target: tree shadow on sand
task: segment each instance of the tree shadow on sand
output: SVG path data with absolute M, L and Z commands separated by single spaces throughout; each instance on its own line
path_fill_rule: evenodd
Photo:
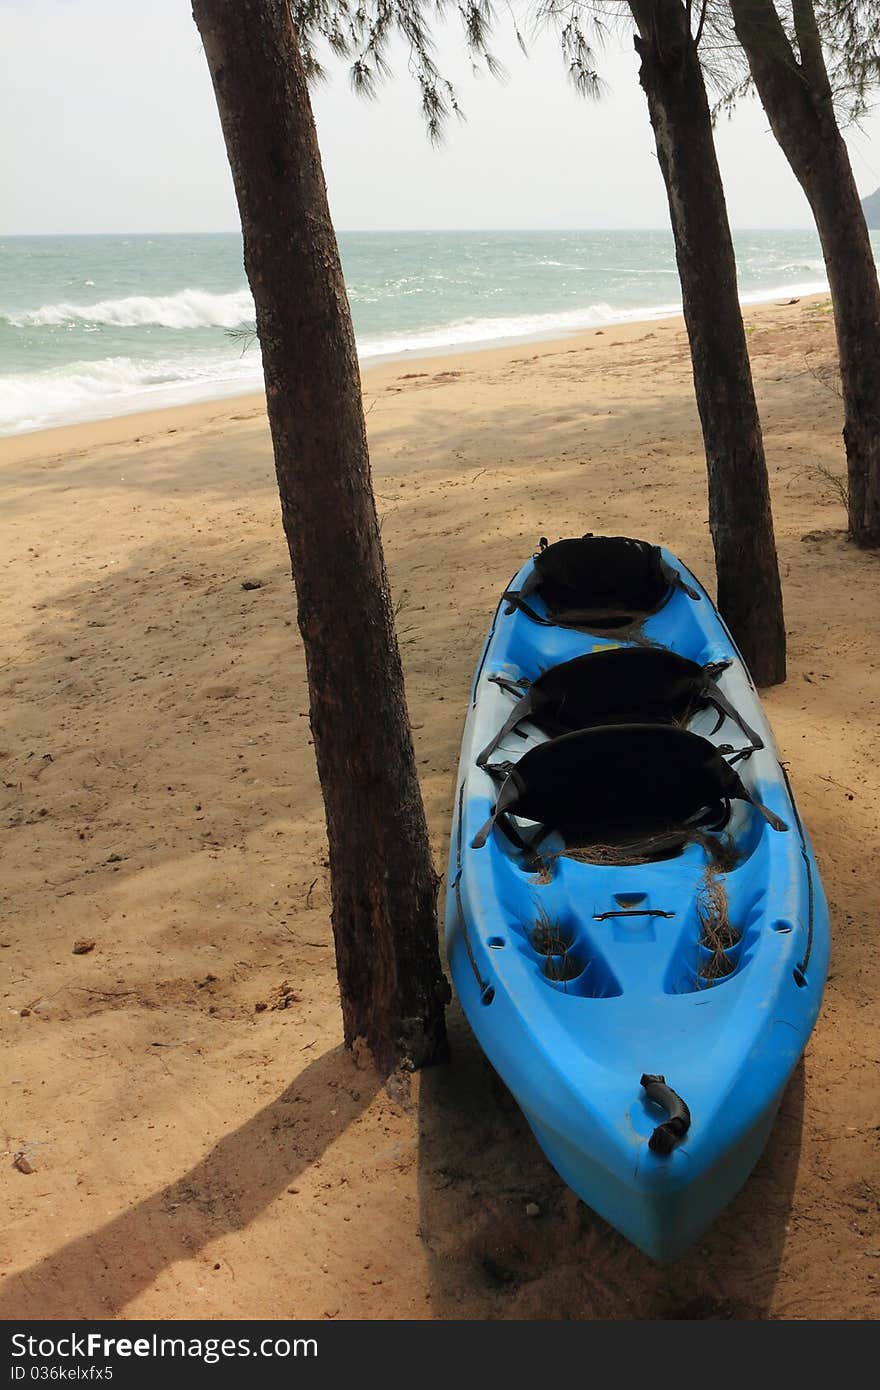
M 434 1315 L 449 1318 L 615 1319 L 759 1319 L 767 1317 L 779 1273 L 800 1155 L 805 1069 L 801 1061 L 786 1092 L 768 1146 L 745 1187 L 692 1251 L 671 1265 L 661 1266 L 647 1258 L 573 1195 L 549 1165 L 516 1104 L 482 1054 L 460 1014 L 451 1018 L 454 1065 L 423 1074 L 420 1093 L 420 1189 L 421 1225 L 430 1263 Z M 525 1206 L 536 1203 L 541 1215 L 529 1218 Z
M 309 1064 L 291 1086 L 239 1128 L 221 1139 L 196 1165 L 178 1179 L 93 1232 L 89 1232 L 5 1280 L 0 1291 L 0 1319 L 106 1318 L 120 1316 L 125 1305 L 177 1260 L 191 1260 L 198 1251 L 229 1232 L 243 1230 L 263 1212 L 297 1176 L 323 1154 L 369 1105 L 380 1083 L 371 1073 L 357 1072 L 354 1091 L 351 1056 L 340 1046 Z M 312 1105 L 309 1125 L 297 1126 L 297 1118 Z M 333 1097 L 333 1108 L 327 1108 L 328 1091 Z

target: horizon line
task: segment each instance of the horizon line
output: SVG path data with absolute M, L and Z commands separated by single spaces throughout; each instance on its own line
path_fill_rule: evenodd
M 672 235 L 671 226 L 667 225 L 534 227 L 524 226 L 424 227 L 389 227 L 385 228 L 335 227 L 336 235 L 420 235 L 445 235 L 499 233 L 519 233 L 557 235 L 580 233 L 663 232 Z M 230 236 L 241 235 L 240 228 L 167 231 L 140 230 L 98 231 L 0 232 L 0 239 L 30 239 L 60 237 L 166 237 L 189 236 Z M 762 226 L 744 223 L 731 224 L 731 232 L 796 232 L 817 230 L 812 222 L 799 224 L 793 223 Z

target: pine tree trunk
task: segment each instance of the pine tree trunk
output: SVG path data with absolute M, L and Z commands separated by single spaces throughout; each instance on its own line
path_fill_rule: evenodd
M 801 63 L 797 62 L 772 0 L 731 0 L 737 36 L 745 50 L 758 93 L 775 136 L 810 203 L 821 242 L 832 298 L 845 417 L 844 436 L 847 457 L 849 527 L 852 538 L 863 547 L 880 547 L 880 282 L 845 142 L 838 127 L 811 4 L 801 0 L 796 6 L 801 42 Z
M 301 56 L 287 0 L 192 0 L 214 87 L 242 222 L 246 274 L 253 292 L 283 520 L 291 560 L 308 673 L 311 722 L 329 840 L 333 927 L 346 1044 L 364 1039 L 380 1071 L 425 1065 L 446 1054 L 444 1007 L 449 992 L 439 962 L 436 920 L 436 877 L 432 866 L 371 481 L 356 349 Z
M 738 295 L 734 253 L 712 133 L 710 113 L 697 51 L 681 0 L 629 0 L 638 31 L 635 41 L 641 59 L 640 80 L 647 98 L 660 166 L 666 185 L 708 470 L 709 519 L 716 560 L 718 606 L 759 686 L 785 680 L 785 630 L 766 464 Z

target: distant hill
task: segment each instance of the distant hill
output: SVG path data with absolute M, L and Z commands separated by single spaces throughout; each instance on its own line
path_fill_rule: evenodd
M 868 227 L 872 229 L 880 229 L 880 188 L 873 193 L 861 201 L 865 214 Z

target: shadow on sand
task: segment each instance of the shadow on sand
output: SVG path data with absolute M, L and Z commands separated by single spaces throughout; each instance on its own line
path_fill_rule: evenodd
M 121 1214 L 102 1227 L 75 1240 L 4 1281 L 0 1295 L 0 1318 L 58 1319 L 63 1318 L 93 1319 L 122 1316 L 125 1305 L 176 1261 L 192 1259 L 199 1250 L 226 1233 L 243 1229 L 264 1211 L 304 1169 L 315 1162 L 369 1105 L 380 1083 L 371 1073 L 357 1072 L 357 1089 L 352 1092 L 352 1066 L 349 1054 L 339 1046 L 308 1065 L 293 1084 L 239 1128 L 221 1139 L 195 1166 L 177 1180 Z M 296 1126 L 304 1106 L 312 1108 L 309 1126 Z M 83 1269 L 90 1271 L 88 1285 L 82 1279 Z M 327 1107 L 328 1091 L 333 1097 L 333 1109 Z
M 743 1190 L 692 1251 L 670 1266 L 659 1266 L 638 1251 L 573 1195 L 549 1165 L 516 1104 L 483 1055 L 458 1011 L 450 1017 L 454 1064 L 422 1074 L 420 1096 L 420 1223 L 430 1263 L 434 1316 L 446 1318 L 607 1319 L 758 1319 L 767 1318 L 780 1267 L 799 1160 L 804 1092 L 804 1065 L 801 1061 L 786 1092 L 766 1150 Z M 526 1216 L 526 1203 L 538 1204 L 540 1216 Z

